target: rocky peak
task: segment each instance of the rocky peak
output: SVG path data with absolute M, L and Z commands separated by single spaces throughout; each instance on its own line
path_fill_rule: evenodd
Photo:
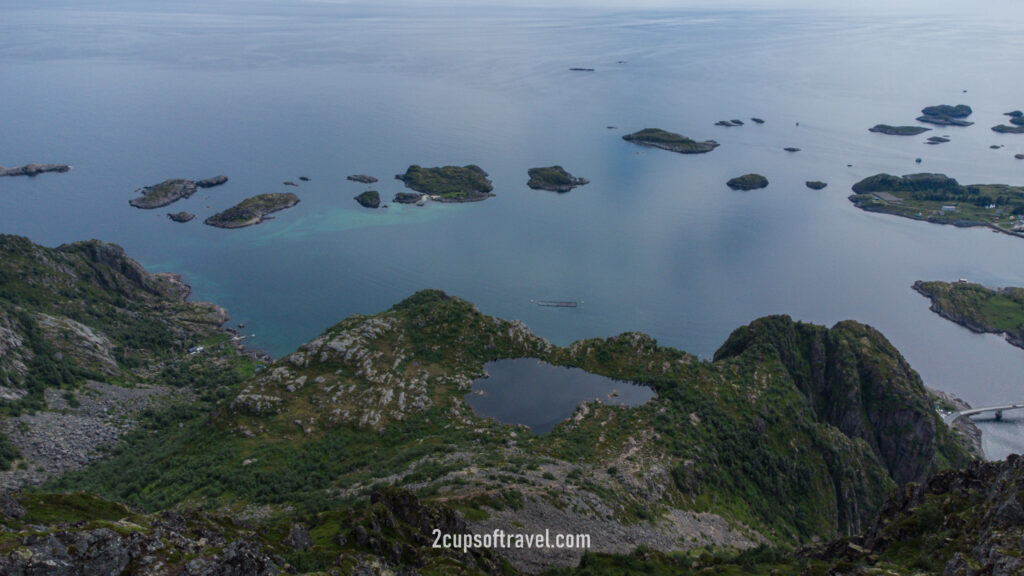
M 808 400 L 819 420 L 834 426 L 851 438 L 862 438 L 872 449 L 897 483 L 920 481 L 936 469 L 938 450 L 948 432 L 935 413 L 920 377 L 884 336 L 872 327 L 852 321 L 840 322 L 830 329 L 794 321 L 787 316 L 772 316 L 760 319 L 733 332 L 727 341 L 715 354 L 715 361 L 747 355 L 774 357 L 783 364 L 795 384 Z M 963 447 L 949 445 L 945 456 L 957 463 L 969 460 Z

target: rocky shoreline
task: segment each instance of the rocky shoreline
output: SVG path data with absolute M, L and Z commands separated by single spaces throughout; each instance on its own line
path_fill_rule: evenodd
M 646 128 L 637 132 L 622 136 L 622 140 L 645 146 L 654 147 L 682 154 L 700 154 L 710 152 L 719 146 L 718 142 L 711 140 L 700 142 L 679 134 L 653 128 Z
M 1004 297 L 1018 303 L 1019 309 L 1024 310 L 1024 289 L 1011 287 L 995 289 L 989 289 L 979 285 L 966 283 L 947 283 L 927 282 L 918 280 L 912 285 L 912 289 L 931 300 L 930 310 L 950 321 L 979 334 L 985 333 L 1003 335 L 1008 343 L 1019 348 L 1024 348 L 1024 325 L 1016 330 L 1004 330 L 996 327 L 985 321 L 980 311 L 966 307 L 973 303 L 964 298 L 960 298 L 955 301 L 961 304 L 961 309 L 940 301 L 940 295 L 935 287 L 944 286 L 944 291 L 965 290 L 971 290 L 980 292 L 989 297 Z
M 218 186 L 227 182 L 227 176 L 219 175 L 197 181 L 186 179 L 170 179 L 157 184 L 140 188 L 135 191 L 139 196 L 129 201 L 130 206 L 142 209 L 153 209 L 169 205 L 181 199 L 190 197 L 200 188 L 208 188 Z
M 290 208 L 299 203 L 299 199 L 294 193 L 269 193 L 248 198 L 233 207 L 207 218 L 204 223 L 210 226 L 228 229 L 242 228 L 259 224 L 265 221 L 269 214 Z

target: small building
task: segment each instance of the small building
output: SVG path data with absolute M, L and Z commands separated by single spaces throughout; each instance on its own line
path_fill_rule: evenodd
M 958 208 L 954 205 L 945 205 L 941 207 L 941 211 L 944 212 L 956 212 Z

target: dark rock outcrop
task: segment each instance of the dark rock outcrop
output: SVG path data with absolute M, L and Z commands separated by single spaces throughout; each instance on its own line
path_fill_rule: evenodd
M 376 182 L 379 180 L 376 178 L 368 175 L 360 174 L 355 175 L 351 175 L 347 176 L 347 180 L 367 184 L 371 184 Z
M 375 190 L 368 190 L 354 197 L 355 200 L 362 206 L 368 208 L 378 208 L 380 205 L 380 194 Z
M 182 223 L 188 222 L 195 218 L 195 215 L 189 212 L 183 211 L 175 213 L 167 213 L 168 218 L 175 222 Z
M 826 187 L 828 183 L 821 181 L 806 181 L 805 184 L 808 188 L 815 190 L 820 190 Z
M 767 187 L 769 183 L 766 177 L 756 173 L 752 173 L 730 179 L 726 184 L 730 188 L 734 190 L 748 190 L 759 189 Z
M 1017 134 L 1024 133 L 1024 125 L 1019 125 L 1011 126 L 1000 124 L 991 128 L 992 131 L 999 133 L 1008 133 Z
M 209 188 L 221 185 L 228 181 L 228 177 L 224 175 L 218 175 L 213 177 L 207 178 L 200 180 L 195 183 L 196 187 L 201 188 Z
M 314 542 L 307 528 L 302 524 L 294 524 L 291 529 L 288 537 L 285 542 L 286 545 L 297 550 L 307 550 L 313 546 Z
M 893 126 L 885 124 L 878 124 L 868 130 L 871 132 L 880 133 L 890 135 L 910 136 L 917 135 L 932 129 L 919 126 Z
M 414 193 L 398 192 L 395 196 L 392 201 L 401 204 L 414 204 L 420 201 L 423 197 L 423 195 L 418 193 Z
M 882 508 L 876 526 L 865 535 L 863 542 L 873 553 L 885 555 L 915 541 L 920 554 L 944 561 L 941 574 L 956 575 L 1016 576 L 1024 573 L 1024 457 L 1012 455 L 1002 462 L 972 462 L 965 469 L 940 472 L 920 484 L 911 484 L 895 492 Z M 946 537 L 938 540 L 927 536 L 942 531 Z
M 176 514 L 168 513 L 152 521 L 148 528 L 127 520 L 117 521 L 115 529 L 108 528 L 76 529 L 64 524 L 40 531 L 41 526 L 26 528 L 14 544 L 13 551 L 0 557 L 0 573 L 12 576 L 30 576 L 46 574 L 76 576 L 102 576 L 116 574 L 144 574 L 156 576 L 277 576 L 285 563 L 279 558 L 266 553 L 261 545 L 245 538 L 229 538 L 215 531 L 202 516 L 191 515 L 187 520 Z M 194 557 L 182 566 L 173 560 L 183 556 Z
M 62 173 L 67 172 L 72 168 L 68 165 L 62 164 L 33 164 L 35 163 L 21 166 L 9 168 L 4 168 L 0 167 L 0 177 L 7 176 L 28 176 L 33 177 L 39 174 L 50 172 Z

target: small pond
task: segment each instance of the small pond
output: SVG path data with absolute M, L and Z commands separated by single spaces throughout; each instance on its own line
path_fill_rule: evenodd
M 576 368 L 560 367 L 532 358 L 495 360 L 484 365 L 489 378 L 476 379 L 472 384 L 472 391 L 465 398 L 468 405 L 480 416 L 490 417 L 507 424 L 525 424 L 536 434 L 545 434 L 560 422 L 570 417 L 578 406 L 585 401 L 598 400 L 606 404 L 635 406 L 643 404 L 655 397 L 654 391 L 648 387 L 611 379 Z

